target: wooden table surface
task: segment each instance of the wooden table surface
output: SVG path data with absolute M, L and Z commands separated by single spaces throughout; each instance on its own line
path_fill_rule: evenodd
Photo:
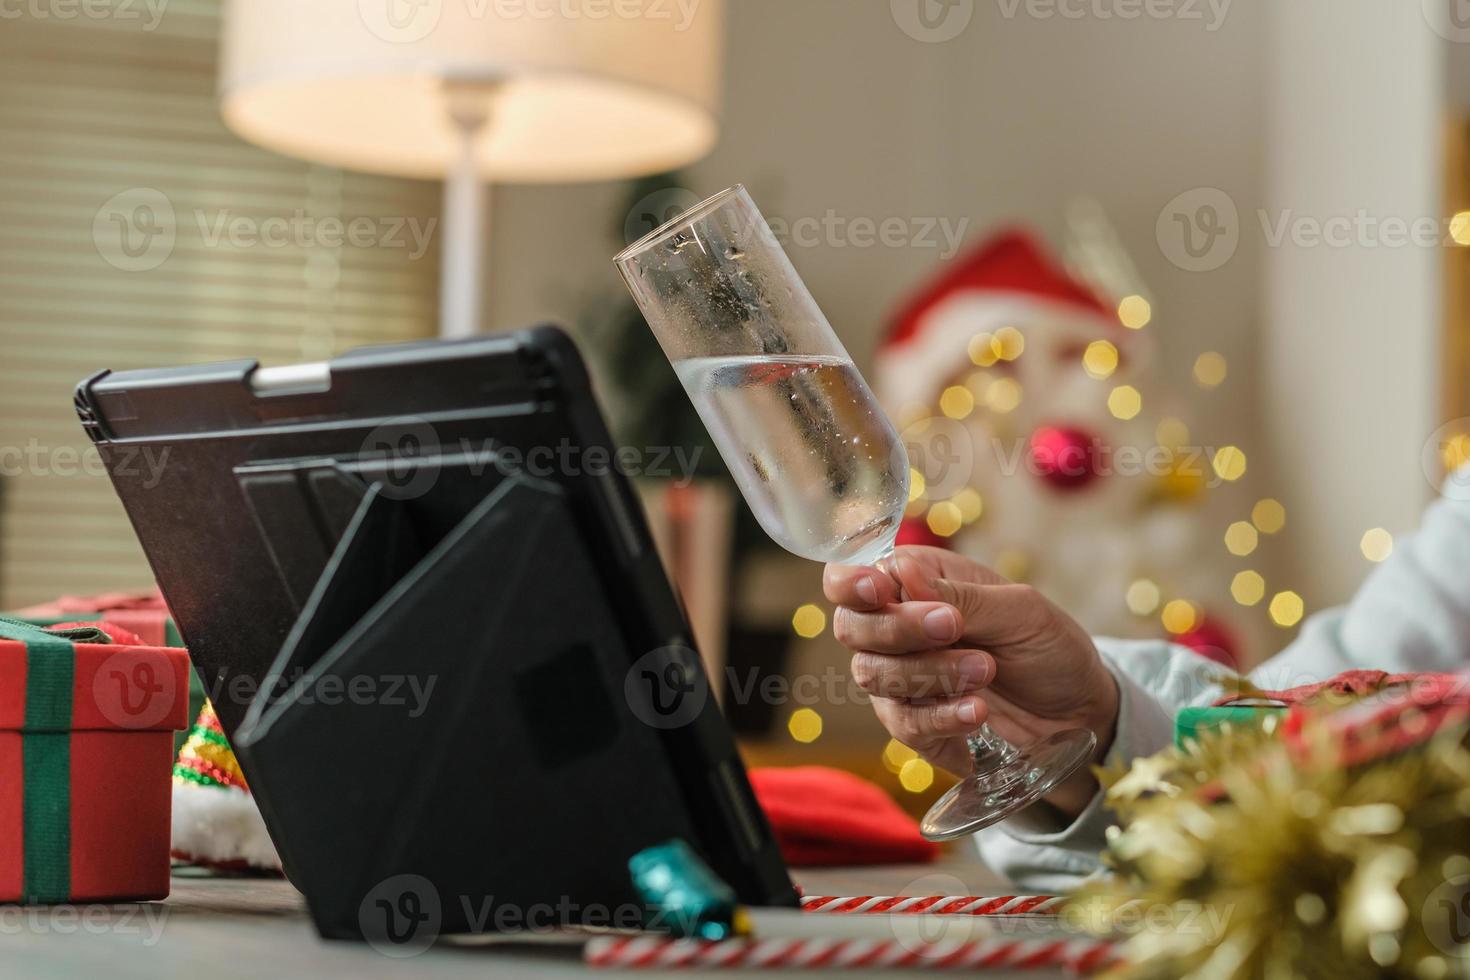
M 469 946 L 442 942 L 410 959 L 389 958 L 360 943 L 322 941 L 313 930 L 300 895 L 283 880 L 209 877 L 186 871 L 175 875 L 172 896 L 163 902 L 106 906 L 0 907 L 0 975 L 38 980 L 106 977 L 130 980 L 257 978 L 363 978 L 421 976 L 437 978 L 536 977 L 556 978 L 585 976 L 592 972 L 579 963 L 579 948 L 542 937 L 533 942 L 481 941 Z M 798 871 L 794 875 L 808 894 L 1005 894 L 1007 886 L 960 845 L 944 860 L 932 865 Z M 1023 972 L 990 972 L 986 976 L 1062 976 L 1034 970 Z M 811 972 L 764 971 L 765 976 L 813 976 Z M 654 976 L 717 975 L 662 971 Z M 866 976 L 886 975 L 880 971 L 865 971 Z

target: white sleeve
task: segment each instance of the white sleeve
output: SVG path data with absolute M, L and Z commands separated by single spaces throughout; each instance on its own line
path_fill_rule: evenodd
M 1119 684 L 1119 710 L 1114 739 L 1104 764 L 1127 764 L 1135 758 L 1156 753 L 1172 743 L 1175 712 L 1186 705 L 1211 703 L 1221 695 L 1220 679 L 1231 673 L 1188 649 L 1162 641 L 1123 641 L 1099 638 L 1095 641 L 1104 662 Z M 1106 827 L 1114 821 L 1099 792 L 1077 818 L 1067 822 L 1057 811 L 1041 803 L 1000 824 L 979 832 L 976 839 L 984 861 L 1000 874 L 1028 890 L 1067 891 L 1076 887 L 1081 879 L 1098 871 Z
M 1348 606 L 1319 613 L 1307 621 L 1295 642 L 1251 673 L 1251 681 L 1265 688 L 1280 689 L 1325 680 L 1347 669 L 1364 668 L 1391 671 L 1451 671 L 1470 663 L 1470 500 L 1445 496 L 1428 510 L 1418 533 L 1399 542 L 1392 556 L 1373 572 Z M 1115 737 L 1106 762 L 1125 765 L 1172 743 L 1173 719 L 1182 707 L 1211 703 L 1220 696 L 1220 679 L 1229 675 L 1188 650 L 1162 641 L 1132 642 L 1097 639 L 1098 650 L 1119 684 L 1120 708 Z M 1101 867 L 1098 857 L 1112 816 L 1098 793 L 1077 819 L 1067 822 L 1043 803 L 977 835 L 978 847 L 989 866 L 1026 889 L 1068 891 Z

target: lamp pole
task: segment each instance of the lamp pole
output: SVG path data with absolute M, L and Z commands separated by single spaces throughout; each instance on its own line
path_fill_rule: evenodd
M 481 175 L 477 142 L 488 121 L 496 83 L 484 81 L 451 81 L 445 83 L 447 109 L 458 143 L 456 155 L 446 175 L 443 195 L 440 312 L 440 337 L 461 338 L 479 333 L 482 325 L 483 282 L 487 275 L 484 261 L 489 228 L 488 192 Z

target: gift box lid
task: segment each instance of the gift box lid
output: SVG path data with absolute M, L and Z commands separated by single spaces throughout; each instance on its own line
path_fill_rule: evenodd
M 117 731 L 173 731 L 188 726 L 189 662 L 184 649 L 112 643 L 102 627 L 51 631 L 12 620 L 0 619 L 0 731 L 35 733 L 88 730 Z

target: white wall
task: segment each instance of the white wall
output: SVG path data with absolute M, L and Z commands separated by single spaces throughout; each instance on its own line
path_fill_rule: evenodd
M 1365 222 L 1356 222 L 1345 248 L 1313 243 L 1310 237 L 1263 250 L 1264 328 L 1261 338 L 1263 392 L 1273 469 L 1293 523 L 1294 548 L 1289 571 L 1313 607 L 1340 601 L 1351 593 L 1368 568 L 1357 547 L 1363 530 L 1380 525 L 1396 533 L 1411 529 L 1432 490 L 1419 465 L 1421 446 L 1436 425 L 1440 247 L 1399 244 Z M 1267 157 L 1269 219 L 1275 228 L 1289 211 L 1293 226 L 1306 229 L 1333 216 L 1440 220 L 1439 167 L 1443 44 L 1416 3 L 1383 3 L 1378 0 L 1296 0 L 1272 5 Z
M 726 110 L 721 141 L 713 155 L 692 169 L 691 189 L 702 195 L 743 180 L 767 214 L 788 217 L 934 217 L 967 222 L 972 242 L 998 221 L 1020 219 L 1059 236 L 1063 208 L 1072 194 L 1091 194 L 1103 202 L 1157 297 L 1158 321 L 1167 367 L 1182 387 L 1195 354 L 1212 346 L 1243 367 L 1250 359 L 1256 277 L 1247 251 L 1210 276 L 1186 274 L 1164 259 L 1153 236 L 1159 209 L 1178 192 L 1200 184 L 1228 187 L 1244 201 L 1255 201 L 1259 186 L 1262 15 L 1244 3 L 1231 7 L 1218 30 L 1190 20 L 1037 19 L 1001 0 L 976 0 L 971 23 L 958 37 L 943 43 L 920 43 L 900 30 L 886 0 L 732 0 L 729 19 Z M 574 321 L 593 295 L 620 296 L 610 265 L 621 187 L 597 185 L 570 187 L 500 187 L 497 192 L 489 317 L 495 326 L 511 327 L 545 316 Z M 823 247 L 793 248 L 793 260 L 856 357 L 866 358 L 895 304 L 939 265 L 935 248 Z M 1251 427 L 1254 392 L 1249 371 L 1241 370 L 1209 407 L 1225 406 L 1226 423 Z

